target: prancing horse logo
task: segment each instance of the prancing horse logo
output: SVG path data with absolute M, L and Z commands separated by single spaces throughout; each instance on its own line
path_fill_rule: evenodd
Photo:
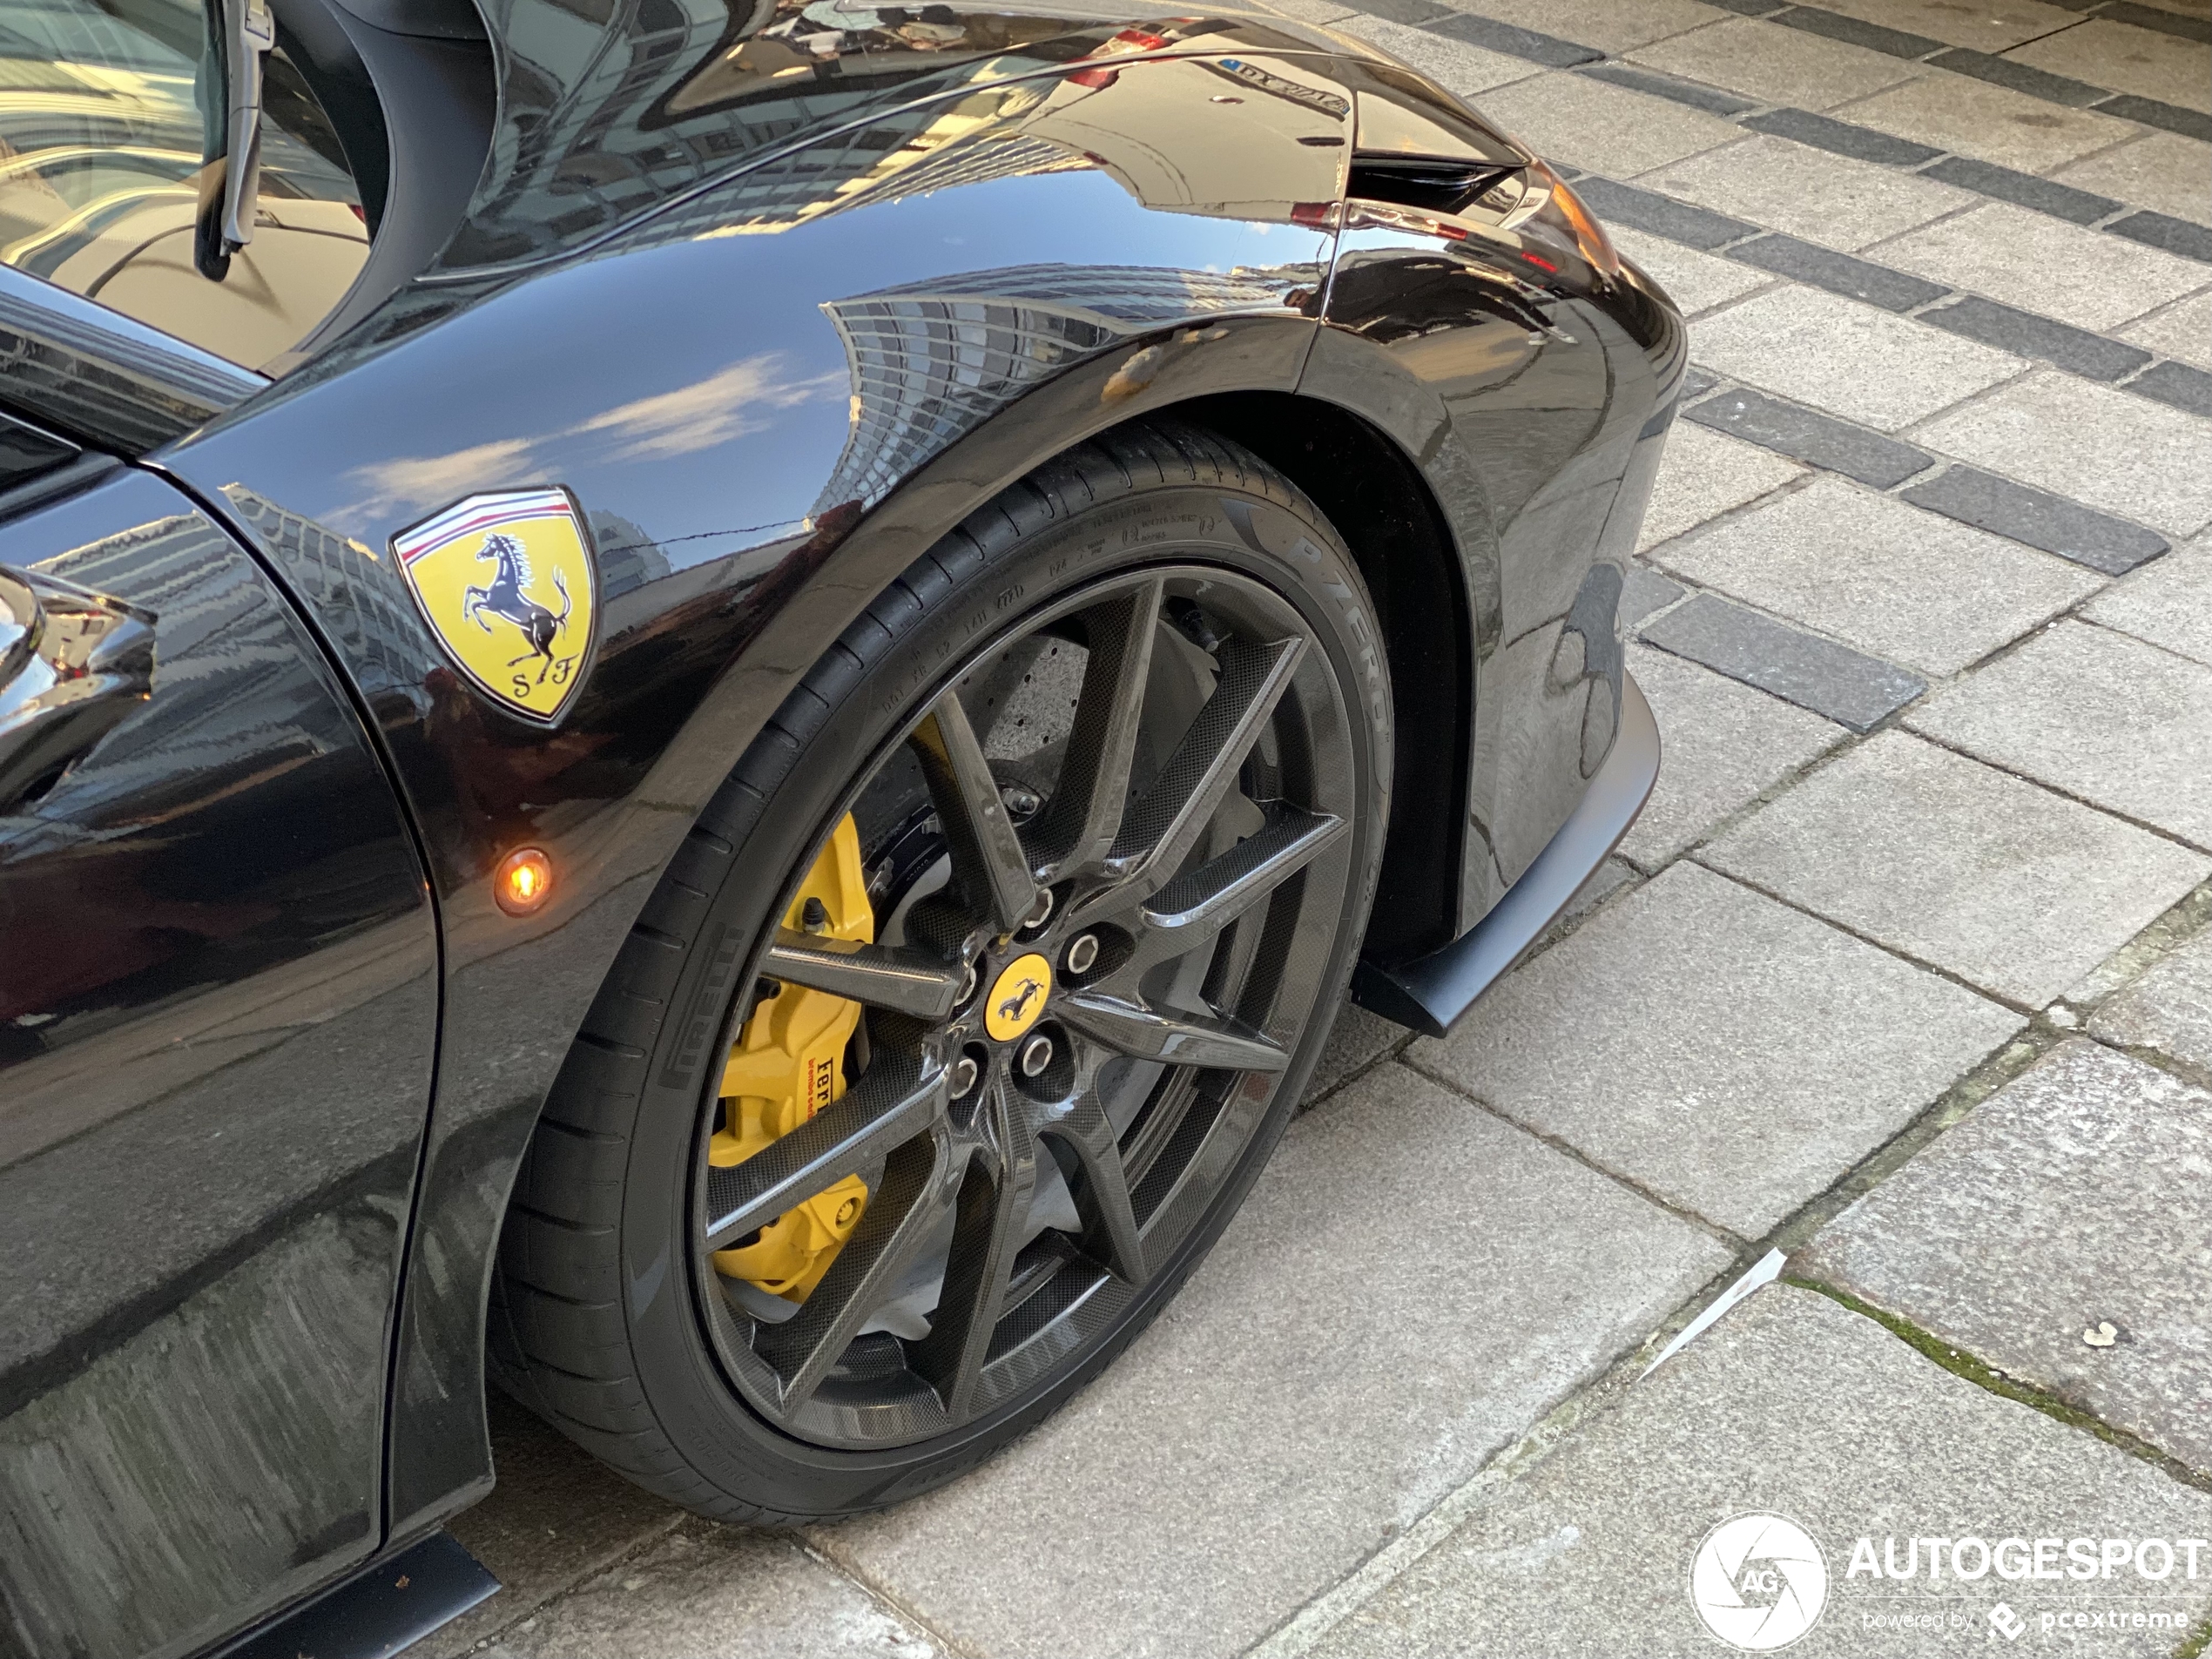
M 985 1007 L 985 1028 L 994 1040 L 1008 1042 L 1023 1036 L 1042 1015 L 1051 992 L 1052 973 L 1049 961 L 1040 953 L 1028 952 L 1008 965 L 993 981 Z
M 464 590 L 462 614 L 489 634 L 493 631 L 485 613 L 506 619 L 519 628 L 530 649 L 509 661 L 510 668 L 543 657 L 536 679 L 542 685 L 556 661 L 552 643 L 564 631 L 573 604 L 562 570 L 555 569 L 551 577 L 563 604 L 558 614 L 527 597 L 525 590 L 532 579 L 527 557 L 521 543 L 510 536 L 496 533 L 488 536 L 475 557 L 496 562 L 496 572 L 489 587 L 469 586 Z
M 472 496 L 393 538 L 399 569 L 438 640 L 471 684 L 511 712 L 541 725 L 556 724 L 576 698 L 589 669 L 597 621 L 596 566 L 581 513 L 565 489 L 552 487 Z
M 1035 979 L 1023 979 L 1016 995 L 1003 1001 L 999 1004 L 998 1012 L 1001 1019 L 1017 1022 L 1022 1021 L 1030 999 L 1042 992 L 1045 988 Z

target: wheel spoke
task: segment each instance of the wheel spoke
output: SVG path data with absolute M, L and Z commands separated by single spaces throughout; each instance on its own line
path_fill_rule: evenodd
M 946 1110 L 944 1073 L 919 1076 L 917 1068 L 901 1074 L 887 1069 L 872 1072 L 806 1123 L 740 1163 L 709 1169 L 705 1248 L 720 1249 L 925 1132 Z
M 1126 1170 L 1116 1133 L 1096 1088 L 1085 1087 L 1067 1113 L 1041 1130 L 1068 1148 L 1078 1163 L 1082 1177 L 1073 1195 L 1086 1224 L 1088 1247 L 1103 1266 L 1131 1286 L 1142 1285 L 1147 1277 L 1143 1242 L 1135 1215 Z
M 1087 613 L 1091 643 L 1069 745 L 1051 802 L 1035 838 L 1048 853 L 1048 879 L 1055 879 L 1098 862 L 1111 849 L 1122 824 L 1148 683 L 1164 582 L 1153 577 L 1134 590 Z
M 1143 1059 L 1201 1067 L 1269 1072 L 1281 1071 L 1288 1065 L 1288 1053 L 1275 1042 L 1234 1022 L 1183 1013 L 1169 1014 L 1096 993 L 1083 993 L 1057 1000 L 1053 1008 L 1062 1019 L 1118 1053 Z
M 762 970 L 774 978 L 924 1020 L 935 1021 L 948 1015 L 958 1000 L 962 982 L 962 967 L 913 950 L 806 934 L 782 927 L 767 952 Z
M 804 1406 L 867 1321 L 890 1298 L 928 1238 L 948 1197 L 944 1189 L 945 1137 L 934 1135 L 908 1142 L 891 1154 L 859 1223 L 828 1271 L 794 1316 L 784 1325 L 763 1328 L 756 1342 L 756 1352 L 778 1371 L 781 1381 L 781 1404 L 787 1413 Z
M 998 786 L 956 691 L 947 691 L 917 728 L 911 742 L 921 759 L 953 860 L 954 879 L 968 906 L 1003 934 L 1016 930 L 1035 903 L 1037 890 L 1027 855 L 1000 797 Z
M 1167 883 L 1141 907 L 1143 921 L 1169 936 L 1170 954 L 1197 947 L 1334 843 L 1350 825 L 1343 819 L 1278 805 L 1262 828 L 1204 865 Z
M 1119 891 L 1101 898 L 1106 904 L 1154 892 L 1172 877 L 1234 783 L 1245 757 L 1281 698 L 1306 647 L 1303 637 L 1294 637 L 1266 644 L 1226 644 L 1221 651 L 1222 670 L 1215 690 L 1150 788 L 1129 813 L 1106 859 L 1107 867 L 1123 883 Z
M 936 1390 L 951 1416 L 958 1421 L 971 1414 L 993 1332 L 1001 1317 L 1017 1251 L 1016 1227 L 1028 1214 L 1036 1172 L 1036 1148 L 1023 1107 L 1002 1081 L 993 1084 L 984 1108 L 997 1158 L 977 1157 L 959 1189 L 953 1239 L 941 1298 L 929 1335 L 910 1349 L 909 1364 Z

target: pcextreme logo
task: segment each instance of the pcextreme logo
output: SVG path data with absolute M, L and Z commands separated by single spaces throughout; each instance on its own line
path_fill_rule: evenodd
M 1792 1521 L 1771 1514 L 1755 1512 L 1733 1516 L 1711 1529 L 1692 1558 L 1689 1587 L 1691 1602 L 1707 1629 L 1722 1641 L 1742 1650 L 1764 1652 L 1787 1648 L 1817 1622 L 1828 1598 L 1828 1569 L 1824 1554 L 1812 1538 Z

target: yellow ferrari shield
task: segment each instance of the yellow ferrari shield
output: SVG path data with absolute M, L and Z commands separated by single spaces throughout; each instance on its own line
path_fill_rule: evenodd
M 489 695 L 523 717 L 548 725 L 558 720 L 582 685 L 597 614 L 594 564 L 577 504 L 563 489 L 542 489 L 473 496 L 393 538 L 397 562 L 427 620 L 462 672 Z

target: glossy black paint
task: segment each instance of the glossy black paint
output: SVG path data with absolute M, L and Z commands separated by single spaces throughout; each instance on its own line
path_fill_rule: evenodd
M 1391 961 L 1464 932 L 1535 861 L 1608 757 L 1625 694 L 1612 612 L 1682 369 L 1680 322 L 1642 279 L 1534 269 L 1509 239 L 1340 201 L 1359 132 L 1433 118 L 1499 165 L 1520 152 L 1409 77 L 1334 55 L 1342 44 L 1290 24 L 1232 17 L 1121 24 L 954 8 L 851 13 L 638 0 L 597 29 L 541 0 L 490 8 L 502 83 L 500 121 L 468 224 L 431 271 L 273 387 L 232 385 L 235 410 L 152 461 L 255 553 L 291 597 L 374 730 L 358 762 L 382 756 L 420 843 L 442 926 L 442 978 L 415 949 L 376 1030 L 404 1051 L 378 1073 L 377 1145 L 325 1136 L 357 1184 L 303 1202 L 359 1221 L 360 1258 L 401 1279 L 381 1480 L 362 1537 L 401 1545 L 483 1494 L 491 1478 L 482 1393 L 487 1278 L 515 1169 L 570 1045 L 637 910 L 709 795 L 803 673 L 872 597 L 970 510 L 1070 443 L 1124 420 L 1174 409 L 1242 437 L 1333 503 L 1379 601 L 1400 677 L 1432 673 L 1399 759 L 1440 785 L 1399 810 L 1398 863 L 1428 873 L 1394 890 Z M 390 564 L 391 535 L 469 492 L 552 482 L 571 489 L 591 522 L 603 604 L 593 677 L 556 731 L 528 727 L 477 698 L 444 658 Z M 554 899 L 525 921 L 497 911 L 486 877 L 525 840 L 554 854 Z M 293 1595 L 368 1545 L 300 1526 Z M 680 1263 L 642 1262 L 620 1291 L 639 1305 L 684 1293 Z M 723 1010 L 687 985 L 672 1012 L 696 1046 L 718 1039 Z M 270 1604 L 233 1584 L 234 1622 Z M 425 1041 L 443 996 L 435 1090 Z M 200 1519 L 174 1509 L 145 1522 L 164 1533 Z M 12 524 L 0 528 L 0 561 L 22 558 Z M 429 927 L 418 873 L 408 927 Z
M 0 809 L 0 1651 L 41 1655 L 184 1652 L 307 1590 L 379 1546 L 385 1357 L 434 1049 L 437 945 L 427 888 L 408 833 L 346 693 L 276 590 L 242 549 L 165 483 L 129 471 L 0 526 L 5 562 L 119 598 L 154 618 L 151 694 L 51 786 Z
M 394 1527 L 430 1524 L 489 1482 L 479 1372 L 486 1275 L 514 1166 L 570 1040 L 657 871 L 752 732 L 860 606 L 974 504 L 1085 432 L 1208 391 L 1291 388 L 1313 330 L 1332 236 L 1326 223 L 1345 152 L 1344 111 L 1260 93 L 1250 118 L 1218 68 L 1168 60 L 1126 65 L 1108 87 L 1024 84 L 987 91 L 964 108 L 907 111 L 878 133 L 793 152 L 631 227 L 587 256 L 496 290 L 336 374 L 311 374 L 165 460 L 227 509 L 315 615 L 373 710 L 423 830 L 444 912 L 448 953 L 444 1040 L 397 1364 L 390 1482 Z M 603 606 L 598 665 L 563 725 L 549 738 L 480 701 L 428 639 L 381 549 L 396 530 L 469 492 L 553 478 L 584 503 L 599 551 Z M 524 840 L 554 853 L 557 890 L 545 911 L 518 923 L 491 904 L 486 873 Z M 1251 197 L 1224 202 L 1200 170 L 1163 165 L 1150 139 L 1177 118 L 1218 128 L 1213 179 Z M 650 1267 L 632 1294 L 681 1293 Z M 574 342 L 590 338 L 596 370 L 580 374 Z M 690 1011 L 706 1033 L 720 1009 Z
M 1366 415 L 1413 455 L 1456 533 L 1470 600 L 1476 671 L 1458 933 L 1487 912 L 1548 843 L 1605 758 L 1618 722 L 1622 670 L 1614 615 L 1684 364 L 1684 334 L 1670 306 L 1630 266 L 1615 284 L 1576 286 L 1529 262 L 1510 237 L 1491 237 L 1465 222 L 1354 204 L 1347 217 L 1324 331 L 1300 388 Z

